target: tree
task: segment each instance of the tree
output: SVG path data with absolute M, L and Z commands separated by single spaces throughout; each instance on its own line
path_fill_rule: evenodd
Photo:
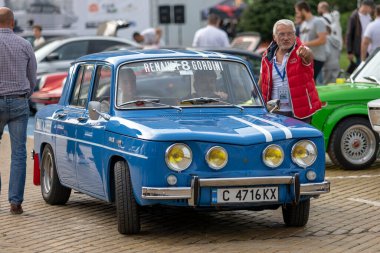
M 239 23 L 238 30 L 241 31 L 254 31 L 260 33 L 263 41 L 272 41 L 272 32 L 273 26 L 276 21 L 280 19 L 286 18 L 292 20 L 294 19 L 294 5 L 296 2 L 296 0 L 282 0 L 278 1 L 262 0 L 255 0 L 250 4 L 248 5 L 243 14 Z

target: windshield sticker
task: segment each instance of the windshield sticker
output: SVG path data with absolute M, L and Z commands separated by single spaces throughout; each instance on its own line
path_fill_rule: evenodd
M 194 60 L 192 61 L 161 61 L 146 63 L 144 63 L 144 69 L 146 73 L 157 72 L 162 72 L 185 71 L 200 70 L 219 71 L 223 71 L 223 67 L 222 62 L 218 61 L 208 61 L 198 60 Z

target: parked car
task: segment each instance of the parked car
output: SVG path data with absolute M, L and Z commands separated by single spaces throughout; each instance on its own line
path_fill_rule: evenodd
M 36 59 L 38 64 L 37 67 L 37 74 L 41 74 L 48 73 L 66 71 L 68 70 L 72 61 L 84 55 L 103 51 L 106 48 L 116 45 L 134 46 L 135 47 L 140 45 L 130 40 L 115 37 L 97 36 L 80 36 L 69 38 L 53 39 L 40 48 L 35 51 Z
M 75 61 L 70 69 L 59 104 L 45 106 L 38 111 L 35 120 L 34 143 L 34 184 L 41 184 L 42 197 L 49 204 L 66 204 L 73 189 L 108 202 L 115 202 L 119 232 L 123 234 L 134 234 L 140 231 L 139 207 L 160 205 L 207 210 L 225 210 L 244 209 L 257 210 L 282 208 L 284 223 L 289 226 L 303 226 L 308 222 L 311 198 L 330 191 L 330 183 L 325 180 L 325 153 L 322 133 L 310 125 L 294 119 L 268 112 L 249 67 L 243 59 L 209 51 L 163 50 L 113 51 L 84 56 Z
M 15 19 L 18 25 L 22 27 L 29 27 L 34 24 L 38 24 L 47 29 L 70 28 L 72 24 L 78 20 L 78 17 L 64 10 L 64 9 L 50 3 L 39 3 L 31 3 L 26 10 L 19 10 L 14 12 Z
M 368 115 L 367 104 L 370 101 L 380 97 L 380 47 L 366 61 L 355 70 L 345 84 L 332 84 L 317 87 L 319 95 L 325 106 L 312 117 L 312 125 L 324 132 L 325 146 L 331 160 L 337 165 L 346 169 L 363 169 L 369 167 L 377 158 L 379 146 L 379 136 L 371 127 Z
M 65 82 L 67 76 L 67 72 L 57 72 L 55 73 L 44 74 L 39 77 L 37 84 L 37 91 L 32 94 L 30 98 L 31 102 L 45 105 L 50 104 L 54 104 L 58 103 L 62 93 L 63 86 Z
M 374 130 L 378 133 L 380 133 L 380 99 L 376 99 L 369 102 L 368 103 L 368 113 L 371 125 Z

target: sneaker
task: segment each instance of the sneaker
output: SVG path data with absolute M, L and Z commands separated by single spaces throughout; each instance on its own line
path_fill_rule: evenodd
M 18 215 L 18 214 L 22 214 L 23 212 L 23 210 L 21 204 L 11 204 L 10 206 L 10 210 L 11 214 Z

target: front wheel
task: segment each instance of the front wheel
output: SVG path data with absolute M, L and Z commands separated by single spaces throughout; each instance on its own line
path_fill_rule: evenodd
M 301 201 L 297 204 L 287 204 L 283 206 L 282 205 L 282 209 L 283 219 L 286 225 L 292 227 L 301 227 L 306 225 L 308 221 L 310 208 L 310 199 L 302 201 Z
M 333 163 L 343 168 L 356 170 L 368 168 L 376 160 L 379 147 L 379 135 L 372 130 L 369 120 L 364 118 L 356 117 L 352 117 L 344 120 L 337 125 L 331 136 L 328 151 L 329 156 Z
M 123 161 L 117 161 L 114 167 L 115 191 L 115 197 L 117 216 L 118 225 L 118 229 L 119 233 L 124 234 L 136 234 L 140 232 L 140 222 L 139 215 L 138 206 L 134 197 L 133 192 L 129 169 L 127 164 Z
M 55 205 L 61 205 L 65 204 L 68 200 L 70 196 L 71 192 L 71 188 L 65 187 L 60 183 L 55 162 L 54 153 L 50 145 L 46 145 L 43 151 L 41 162 L 41 170 L 40 177 L 41 187 L 41 191 L 43 198 L 48 204 Z

